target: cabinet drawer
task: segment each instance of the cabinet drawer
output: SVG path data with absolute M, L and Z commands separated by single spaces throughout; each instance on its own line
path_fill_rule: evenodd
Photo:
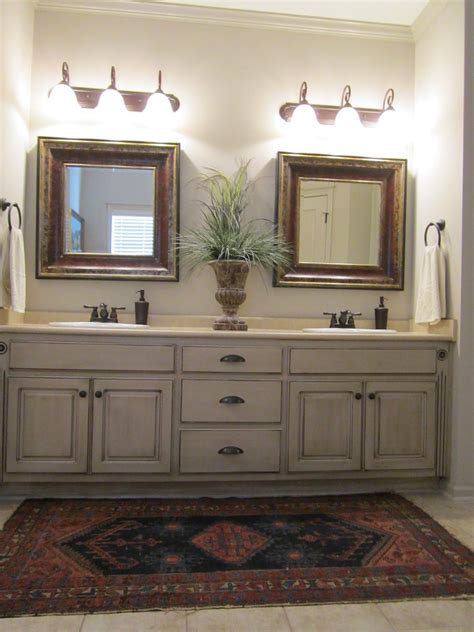
M 183 347 L 183 371 L 192 372 L 253 373 L 280 373 L 282 366 L 282 350 L 278 348 L 258 347 L 190 347 Z
M 182 391 L 182 422 L 268 422 L 279 423 L 281 416 L 281 383 L 277 381 L 208 380 L 183 380 Z
M 180 471 L 185 473 L 277 472 L 280 468 L 280 432 L 276 430 L 240 430 L 187 430 L 181 431 L 180 463 Z
M 315 374 L 386 373 L 402 374 L 415 373 L 436 373 L 436 352 L 432 349 L 390 349 L 384 350 L 362 349 L 358 350 L 336 349 L 290 349 L 290 373 L 295 374 L 311 373 Z
M 94 370 L 147 371 L 174 371 L 174 345 L 135 345 L 78 343 L 66 343 L 46 342 L 42 343 L 22 342 L 13 342 L 11 346 L 10 359 L 10 367 L 16 369 L 49 369 Z

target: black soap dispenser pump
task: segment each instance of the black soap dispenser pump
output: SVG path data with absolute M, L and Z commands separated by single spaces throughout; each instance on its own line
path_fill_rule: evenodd
M 385 297 L 381 296 L 380 298 L 380 302 L 379 306 L 375 308 L 374 313 L 375 311 L 375 325 L 376 329 L 387 329 L 388 315 L 388 308 L 384 305 Z
M 135 314 L 136 324 L 140 324 L 145 325 L 147 324 L 148 316 L 149 302 L 146 301 L 144 296 L 145 290 L 142 289 L 135 292 L 140 294 L 140 298 L 135 304 Z

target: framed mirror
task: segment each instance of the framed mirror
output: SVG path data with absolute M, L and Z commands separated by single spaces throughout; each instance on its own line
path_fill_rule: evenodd
M 179 202 L 179 144 L 164 144 L 141 142 L 120 142 L 100 140 L 81 140 L 39 137 L 38 144 L 37 215 L 37 278 L 120 279 L 178 281 L 178 264 L 176 250 Z
M 294 254 L 291 268 L 285 272 L 277 271 L 274 277 L 274 286 L 379 289 L 403 290 L 405 200 L 406 194 L 406 159 L 379 159 L 279 152 L 278 156 L 276 220 L 281 234 L 292 246 Z

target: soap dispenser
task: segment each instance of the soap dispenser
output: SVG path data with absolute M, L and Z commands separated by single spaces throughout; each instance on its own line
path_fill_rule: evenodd
M 135 316 L 136 324 L 140 324 L 145 325 L 147 324 L 148 316 L 149 302 L 146 301 L 144 296 L 145 290 L 142 289 L 135 292 L 140 294 L 140 298 L 135 304 Z
M 380 298 L 380 302 L 379 306 L 375 308 L 374 313 L 375 311 L 375 325 L 376 329 L 387 329 L 388 315 L 388 308 L 384 305 L 385 297 L 381 296 Z

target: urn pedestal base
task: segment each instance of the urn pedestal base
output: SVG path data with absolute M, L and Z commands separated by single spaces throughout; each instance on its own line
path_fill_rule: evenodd
M 249 270 L 249 266 L 245 261 L 237 260 L 223 260 L 221 261 L 215 261 L 210 264 L 213 268 L 215 273 L 218 287 L 215 297 L 222 307 L 223 311 L 223 315 L 216 319 L 213 325 L 214 330 L 237 330 L 244 331 L 248 330 L 248 326 L 245 321 L 237 316 L 238 307 L 246 300 L 246 294 L 244 288 Z

